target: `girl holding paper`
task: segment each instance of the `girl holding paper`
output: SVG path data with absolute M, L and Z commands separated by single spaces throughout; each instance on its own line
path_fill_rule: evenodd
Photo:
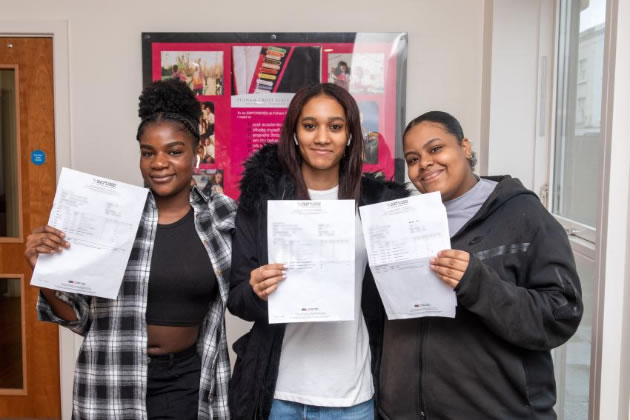
M 380 350 L 384 312 L 372 277 L 367 266 L 367 257 L 360 222 L 356 215 L 355 266 L 355 321 L 287 324 L 268 324 L 267 298 L 286 281 L 281 261 L 268 261 L 267 236 L 267 201 L 272 200 L 300 200 L 353 199 L 359 206 L 408 196 L 404 186 L 361 174 L 363 150 L 359 110 L 357 104 L 346 90 L 333 84 L 325 83 L 302 89 L 292 98 L 281 132 L 279 143 L 266 145 L 246 162 L 233 242 L 232 274 L 228 308 L 233 314 L 254 323 L 251 331 L 234 344 L 237 359 L 230 387 L 230 406 L 232 419 L 272 418 L 301 418 L 306 415 L 319 415 L 319 419 L 336 418 L 374 418 L 373 400 Z
M 137 134 L 140 148 L 140 168 L 145 184 L 150 190 L 131 254 L 117 299 L 113 300 L 42 289 L 37 307 L 40 320 L 58 323 L 85 337 L 76 363 L 73 403 L 73 418 L 90 419 L 228 419 L 227 390 L 230 372 L 224 318 L 228 289 L 227 273 L 230 267 L 231 241 L 236 205 L 230 198 L 214 192 L 207 196 L 191 185 L 196 150 L 199 140 L 200 106 L 191 90 L 181 80 L 156 81 L 145 89 L 140 97 L 139 115 L 141 119 Z M 63 232 L 46 225 L 27 237 L 26 256 L 32 267 L 38 255 L 55 253 L 69 247 Z
M 470 143 L 457 120 L 446 112 L 432 111 L 415 118 L 404 131 L 403 143 L 409 178 L 421 193 L 440 191 L 447 212 L 452 249 L 441 251 L 432 261 L 432 268 L 439 278 L 456 291 L 458 304 L 455 318 L 423 318 L 385 322 L 379 409 L 386 418 L 493 419 L 554 419 L 555 389 L 554 372 L 550 350 L 568 340 L 578 327 L 583 311 L 580 284 L 570 246 L 563 229 L 541 204 L 537 197 L 517 180 L 508 176 L 479 178 L 473 172 L 475 160 Z

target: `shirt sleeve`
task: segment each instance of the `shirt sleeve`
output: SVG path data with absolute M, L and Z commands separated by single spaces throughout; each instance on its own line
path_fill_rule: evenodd
M 38 319 L 41 321 L 52 322 L 69 329 L 79 335 L 85 336 L 89 330 L 91 324 L 90 309 L 90 305 L 91 297 L 83 295 L 56 291 L 55 293 L 56 297 L 72 307 L 77 318 L 76 320 L 70 321 L 65 320 L 57 316 L 44 295 L 40 291 L 37 306 Z
M 518 281 L 501 278 L 496 269 L 497 255 L 484 260 L 475 255 L 471 255 L 469 265 L 461 281 L 455 289 L 459 303 L 478 316 L 490 330 L 511 344 L 530 350 L 549 350 L 562 344 L 574 334 L 582 317 L 583 307 L 580 282 L 578 277 L 572 252 L 566 233 L 560 225 L 547 211 L 543 209 L 538 228 L 527 248 L 523 266 L 519 267 Z
M 212 413 L 211 418 L 223 420 L 229 420 L 228 396 L 229 380 L 231 373 L 231 369 L 228 352 L 227 340 L 225 330 L 225 319 L 222 320 L 223 325 L 220 335 L 218 350 L 217 361 L 214 373 L 215 378 L 214 383 L 215 383 L 212 394 L 210 406 Z

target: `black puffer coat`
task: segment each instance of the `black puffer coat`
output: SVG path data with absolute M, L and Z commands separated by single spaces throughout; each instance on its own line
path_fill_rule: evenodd
M 230 384 L 229 402 L 232 419 L 266 419 L 269 415 L 274 394 L 285 328 L 284 324 L 268 324 L 267 303 L 256 296 L 249 284 L 251 270 L 268 263 L 267 242 L 267 200 L 291 199 L 295 198 L 295 187 L 288 174 L 284 172 L 277 158 L 277 145 L 266 145 L 246 162 L 244 175 L 241 184 L 241 193 L 234 234 L 230 290 L 227 306 L 231 313 L 246 320 L 255 322 L 251 331 L 235 342 L 233 348 L 238 357 Z M 384 310 L 368 266 L 364 277 L 361 303 L 364 317 L 369 334 L 375 389 L 378 382 L 376 375 L 380 358 L 384 318 Z M 361 188 L 360 205 L 370 204 L 405 197 L 410 194 L 403 185 L 378 179 L 372 176 L 363 176 Z

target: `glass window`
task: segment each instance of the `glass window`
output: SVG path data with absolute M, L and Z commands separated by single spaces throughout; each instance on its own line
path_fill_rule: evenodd
M 582 287 L 582 294 L 585 311 L 581 323 L 573 337 L 564 345 L 555 351 L 554 358 L 556 371 L 557 393 L 557 404 L 555 408 L 560 420 L 588 420 L 589 399 L 590 365 L 592 334 L 595 283 L 594 285 L 593 259 L 576 251 L 575 255 L 576 264 Z
M 0 389 L 22 389 L 24 384 L 23 371 L 23 365 L 22 302 L 21 279 L 17 278 L 0 278 L 0 332 L 0 375 Z
M 579 74 L 578 83 L 586 83 L 587 81 L 587 68 L 586 68 L 588 60 L 587 58 L 581 58 L 579 62 Z
M 582 321 L 576 333 L 567 343 L 554 351 L 554 359 L 557 387 L 557 401 L 556 410 L 559 420 L 587 420 L 589 416 L 589 399 L 591 379 L 591 359 L 593 331 L 595 327 L 593 322 L 597 281 L 594 261 L 596 253 L 595 236 L 596 232 L 602 145 L 601 120 L 606 14 L 606 0 L 559 0 L 556 116 L 555 121 L 552 202 L 552 211 L 569 233 L 583 293 L 584 313 Z
M 17 133 L 15 73 L 15 69 L 0 69 L 0 237 L 20 237 L 19 212 L 19 191 L 18 168 L 19 163 L 17 149 Z
M 585 120 L 585 112 L 586 98 L 578 98 L 577 104 L 576 121 L 576 125 L 583 125 Z
M 605 31 L 605 16 L 606 0 L 562 0 L 560 4 L 558 74 L 557 86 L 558 90 L 555 141 L 553 195 L 552 211 L 557 215 L 577 224 L 571 233 L 593 242 L 593 237 L 579 234 L 594 230 L 596 224 L 598 183 L 600 170 L 602 80 Z

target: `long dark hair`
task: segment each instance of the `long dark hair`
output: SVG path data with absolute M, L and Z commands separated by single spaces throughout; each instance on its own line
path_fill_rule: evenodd
M 338 75 L 342 74 L 341 66 L 345 66 L 346 70 L 345 72 L 346 74 L 350 74 L 350 69 L 348 66 L 347 62 L 343 61 L 339 61 L 333 73 L 336 76 L 340 76 Z
M 356 102 L 350 94 L 343 88 L 330 83 L 322 83 L 300 89 L 293 98 L 288 108 L 282 128 L 278 145 L 278 156 L 281 163 L 292 178 L 296 186 L 296 195 L 298 199 L 309 199 L 308 191 L 302 175 L 302 158 L 293 138 L 302 109 L 309 100 L 320 95 L 327 96 L 337 101 L 344 109 L 348 131 L 352 136 L 352 140 L 340 162 L 339 171 L 339 198 L 359 200 L 362 168 L 363 145 L 359 110 Z

